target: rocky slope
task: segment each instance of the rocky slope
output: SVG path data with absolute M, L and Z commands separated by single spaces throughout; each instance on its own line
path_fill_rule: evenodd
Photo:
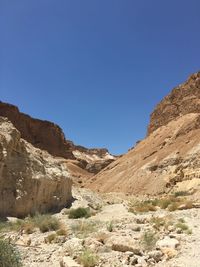
M 37 212 L 46 212 L 58 210 L 64 207 L 71 202 L 72 198 L 71 191 L 72 181 L 66 167 L 65 163 L 60 159 L 56 159 L 46 152 L 36 148 L 23 139 L 21 137 L 20 133 L 7 118 L 0 117 L 0 217 L 5 216 L 15 216 L 20 217 Z
M 72 141 L 66 140 L 66 139 L 62 130 L 59 126 L 51 122 L 37 119 L 33 118 L 28 115 L 21 113 L 17 107 L 13 105 L 1 102 L 0 103 L 0 116 L 7 117 L 11 121 L 21 134 L 22 138 L 29 142 L 35 147 L 39 148 L 48 152 L 53 156 L 62 157 L 69 160 L 74 160 L 74 164 L 87 171 L 89 177 L 89 173 L 97 173 L 113 161 L 116 158 L 110 154 L 107 149 L 88 149 L 82 146 L 74 145 Z M 80 170 L 80 175 L 82 175 L 82 170 Z M 72 161 L 69 162 L 72 164 Z
M 131 150 L 125 155 L 117 160 L 90 180 L 89 187 L 102 192 L 121 191 L 133 194 L 156 194 L 169 191 L 173 188 L 177 190 L 193 190 L 199 188 L 200 180 L 200 113 L 200 71 L 190 77 L 187 82 L 174 89 L 156 108 L 151 117 L 151 121 L 148 130 L 148 136 L 142 141 L 137 144 L 135 148 Z

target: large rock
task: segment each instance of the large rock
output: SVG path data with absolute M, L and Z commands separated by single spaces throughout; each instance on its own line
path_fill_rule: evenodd
M 186 83 L 173 90 L 171 94 L 163 100 L 151 117 L 151 121 L 147 138 L 138 143 L 135 148 L 109 165 L 105 169 L 89 180 L 88 186 L 93 189 L 103 192 L 126 192 L 132 194 L 155 194 L 167 192 L 172 189 L 180 191 L 188 191 L 193 189 L 199 187 L 200 169 L 200 102 L 200 73 L 196 73 L 190 77 Z M 170 113 L 175 105 L 179 111 Z
M 0 117 L 0 216 L 8 216 L 21 217 L 38 212 L 40 213 L 59 210 L 71 202 L 71 189 L 72 183 L 67 170 L 61 159 L 56 159 L 46 152 L 36 148 L 21 138 L 20 132 L 6 118 Z

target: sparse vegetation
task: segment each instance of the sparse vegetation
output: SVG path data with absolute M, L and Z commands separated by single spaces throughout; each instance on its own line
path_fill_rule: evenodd
M 68 213 L 69 218 L 74 219 L 83 218 L 87 218 L 91 216 L 91 213 L 89 208 L 85 208 L 79 207 L 81 208 L 74 209 L 70 209 Z
M 189 229 L 187 225 L 187 224 L 179 222 L 175 225 L 176 227 L 177 228 L 178 228 L 182 230 L 183 231 L 187 231 Z
M 130 204 L 129 211 L 135 213 L 142 213 L 152 211 L 156 211 L 156 207 L 153 205 L 151 201 L 144 201 L 142 202 L 138 202 Z
M 54 217 L 48 214 L 44 214 L 42 215 L 39 214 L 30 219 L 34 224 L 35 226 L 39 228 L 42 233 L 50 231 L 55 231 L 59 229 L 61 225 L 60 224 L 57 218 Z
M 83 251 L 83 253 L 79 256 L 78 260 L 80 264 L 81 264 L 85 267 L 93 267 L 97 264 L 98 260 L 98 259 L 97 255 L 92 252 L 91 251 L 87 249 L 88 250 Z
M 57 235 L 54 233 L 49 235 L 45 238 L 45 242 L 47 243 L 51 243 L 55 240 Z
M 186 196 L 188 195 L 188 192 L 186 191 L 178 191 L 174 193 L 174 195 L 175 197 Z
M 182 223 L 186 223 L 185 222 L 184 218 L 180 218 L 179 217 L 178 222 Z
M 186 232 L 186 234 L 191 235 L 192 234 L 192 230 L 190 229 L 189 228 Z
M 58 230 L 57 229 L 56 234 L 59 236 L 66 236 L 67 234 L 67 230 L 63 228 L 62 228 Z
M 7 241 L 0 239 L 0 266 L 3 267 L 22 267 L 22 263 L 21 260 L 20 255 L 17 249 Z
M 164 227 L 166 225 L 166 221 L 165 218 L 161 217 L 163 218 L 158 217 L 154 217 L 150 220 L 150 224 L 151 222 L 152 224 L 154 228 L 154 229 L 159 230 L 160 230 L 160 228 Z
M 35 228 L 39 228 L 42 233 L 53 230 L 57 230 L 61 227 L 60 226 L 59 220 L 49 214 L 44 214 L 42 215 L 38 214 L 33 217 L 28 217 L 23 220 L 17 220 L 14 222 L 1 222 L 0 225 L 0 231 L 23 231 L 28 234 L 29 234 L 33 233 Z
M 163 209 L 167 209 L 170 211 L 174 211 L 181 208 L 182 205 L 183 207 L 183 209 L 190 209 L 194 206 L 193 205 L 192 201 L 190 201 L 183 197 L 171 195 L 157 199 L 152 199 L 140 202 L 130 202 L 129 205 L 129 211 L 135 213 L 140 213 L 152 211 L 156 211 L 157 209 L 157 207 Z M 177 192 L 178 194 L 182 196 L 185 194 L 184 191 L 180 191 L 182 192 Z
M 77 222 L 72 225 L 71 227 L 72 231 L 76 234 L 75 235 L 81 238 L 84 238 L 88 236 L 89 234 L 94 232 L 97 231 L 97 223 L 93 222 L 89 222 L 84 220 Z
M 106 227 L 109 232 L 113 232 L 114 228 L 113 221 L 109 221 L 111 222 L 107 223 Z
M 153 249 L 155 245 L 157 240 L 156 233 L 153 231 L 147 231 L 142 235 L 141 242 L 141 243 L 145 250 L 151 250 Z

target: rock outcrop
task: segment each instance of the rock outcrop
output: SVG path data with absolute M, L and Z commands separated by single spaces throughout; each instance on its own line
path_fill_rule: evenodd
M 71 180 L 65 164 L 62 159 L 56 159 L 46 152 L 36 148 L 23 139 L 21 137 L 20 133 L 7 118 L 0 117 L 0 216 L 12 216 L 21 217 L 38 212 L 44 213 L 42 212 L 56 211 L 64 207 L 71 202 L 72 197 L 71 192 L 72 181 Z
M 171 191 L 173 188 L 182 191 L 194 190 L 194 188 L 200 188 L 200 104 L 200 72 L 191 76 L 187 82 L 174 89 L 156 108 L 152 114 L 147 138 L 138 143 L 135 148 L 130 150 L 127 154 L 121 157 L 107 167 L 95 176 L 91 178 L 88 186 L 102 192 L 121 191 L 133 194 L 156 194 Z
M 116 158 L 110 154 L 107 149 L 89 149 L 82 146 L 77 146 L 71 141 L 66 139 L 64 134 L 61 128 L 57 125 L 51 122 L 37 119 L 33 118 L 28 115 L 21 113 L 17 107 L 13 105 L 1 102 L 0 103 L 0 116 L 7 117 L 21 134 L 21 137 L 31 144 L 35 147 L 45 150 L 53 156 L 62 157 L 66 159 L 75 160 L 74 164 L 92 173 L 97 173 L 113 161 Z
M 190 76 L 188 80 L 184 83 L 173 89 L 171 93 L 162 100 L 157 106 L 151 115 L 150 123 L 148 129 L 148 136 L 154 131 L 160 127 L 166 125 L 170 122 L 181 116 L 191 113 L 200 113 L 200 71 Z

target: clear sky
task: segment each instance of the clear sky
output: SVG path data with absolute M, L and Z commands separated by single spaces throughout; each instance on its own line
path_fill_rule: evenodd
M 99 0 L 0 0 L 0 99 L 18 106 L 20 110 L 34 117 L 52 121 L 61 126 L 67 138 L 87 147 L 106 147 L 114 154 L 123 153 L 133 146 L 135 142 L 145 136 L 150 114 L 157 103 L 174 87 L 184 81 L 192 73 L 200 70 L 200 0 L 194 0 Z

